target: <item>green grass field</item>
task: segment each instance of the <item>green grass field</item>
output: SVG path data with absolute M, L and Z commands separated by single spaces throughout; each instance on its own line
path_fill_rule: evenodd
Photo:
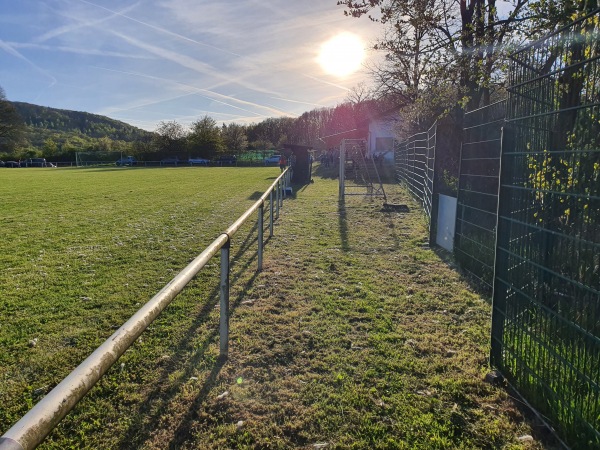
M 381 212 L 381 202 L 356 197 L 339 204 L 336 179 L 315 176 L 315 183 L 297 189 L 293 198 L 286 200 L 273 237 L 267 241 L 263 273 L 256 274 L 256 230 L 249 224 L 233 241 L 230 356 L 224 364 L 218 360 L 218 259 L 199 275 L 48 438 L 41 448 L 252 449 L 323 448 L 348 449 L 550 449 L 538 440 L 538 430 L 503 389 L 486 384 L 490 307 L 438 253 L 423 245 L 428 234 L 419 207 L 394 186 L 386 186 L 394 202 L 408 203 L 411 213 Z M 272 168 L 72 169 L 21 169 L 0 171 L 1 224 L 4 233 L 0 246 L 0 431 L 6 430 L 244 211 L 280 172 Z M 536 439 L 518 440 L 529 433 Z
M 3 170 L 0 174 L 0 222 L 3 233 L 0 242 L 0 384 L 0 429 L 4 430 L 27 410 L 39 397 L 58 382 L 131 315 L 256 200 L 256 193 L 262 193 L 279 173 L 277 168 L 238 169 L 234 168 L 124 169 L 47 169 Z M 176 304 L 170 313 L 187 316 L 189 305 L 184 297 L 183 306 Z M 166 330 L 167 337 L 179 330 Z M 206 283 L 198 283 L 203 290 Z

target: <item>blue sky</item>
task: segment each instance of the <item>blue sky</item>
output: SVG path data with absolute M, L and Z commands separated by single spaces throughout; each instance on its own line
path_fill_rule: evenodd
M 365 69 L 345 77 L 338 77 L 325 73 L 316 60 L 324 41 L 342 32 L 351 32 L 361 37 L 367 45 L 381 32 L 381 28 L 367 20 L 344 17 L 342 7 L 336 5 L 336 0 L 293 1 L 289 0 L 56 0 L 0 0 L 0 83 L 11 100 L 105 115 L 152 131 L 160 121 L 175 120 L 185 125 L 207 114 L 219 122 L 256 123 L 268 117 L 295 117 L 306 111 L 323 106 L 333 106 L 343 101 L 350 89 L 369 77 Z M 378 55 L 368 50 L 367 63 Z

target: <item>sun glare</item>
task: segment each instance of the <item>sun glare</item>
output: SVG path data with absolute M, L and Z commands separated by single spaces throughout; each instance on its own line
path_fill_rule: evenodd
M 363 62 L 365 51 L 363 42 L 357 35 L 347 32 L 342 32 L 321 45 L 318 61 L 324 71 L 329 74 L 340 77 L 344 77 L 357 71 Z

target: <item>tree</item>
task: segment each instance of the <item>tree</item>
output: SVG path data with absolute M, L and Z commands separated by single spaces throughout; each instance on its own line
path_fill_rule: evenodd
M 182 125 L 175 121 L 163 122 L 165 121 L 159 123 L 153 138 L 153 147 L 159 152 L 171 153 L 181 151 L 184 145 L 185 131 Z
M 13 152 L 24 138 L 25 124 L 15 108 L 7 99 L 4 91 L 2 87 L 0 87 L 0 148 L 8 153 Z
M 56 142 L 50 137 L 45 140 L 43 148 L 43 152 L 44 156 L 48 158 L 52 158 L 56 156 L 58 152 L 58 146 Z
M 504 54 L 505 45 L 511 40 L 514 30 L 522 26 L 527 0 L 514 0 L 510 11 L 500 18 L 495 0 L 343 0 L 339 0 L 336 4 L 346 6 L 345 15 L 359 17 L 368 14 L 371 20 L 381 22 L 385 27 L 385 33 L 374 47 L 385 52 L 385 62 L 373 69 L 379 91 L 401 97 L 407 104 L 415 101 L 427 88 L 443 84 L 455 85 L 458 97 L 464 97 L 464 105 L 471 109 L 490 102 L 500 61 Z
M 216 121 L 207 115 L 193 122 L 190 127 L 190 132 L 188 136 L 188 147 L 193 154 L 207 158 L 211 158 L 225 151 L 225 147 L 221 131 L 217 125 Z
M 228 125 L 223 124 L 221 132 L 223 138 L 224 144 L 228 151 L 234 154 L 239 154 L 245 151 L 248 147 L 248 140 L 246 134 L 246 130 L 244 126 L 233 123 Z
M 346 96 L 345 101 L 347 103 L 357 104 L 362 103 L 373 98 L 373 93 L 371 89 L 367 85 L 365 82 L 359 82 L 356 86 L 352 87 Z
M 257 148 L 256 145 L 262 145 L 262 148 L 266 148 L 263 146 L 268 143 L 268 149 L 279 143 L 284 135 L 288 135 L 290 130 L 294 125 L 296 119 L 288 117 L 281 117 L 279 118 L 268 118 L 257 124 L 250 125 L 247 130 L 248 140 L 253 143 L 254 148 Z

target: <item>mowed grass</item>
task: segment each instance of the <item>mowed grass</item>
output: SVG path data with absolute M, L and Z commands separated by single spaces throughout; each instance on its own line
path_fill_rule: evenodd
M 392 202 L 409 204 L 410 213 L 382 212 L 380 201 L 354 197 L 338 203 L 336 179 L 315 176 L 315 183 L 296 188 L 293 199 L 286 199 L 272 239 L 267 242 L 263 273 L 256 274 L 256 230 L 249 224 L 233 241 L 230 356 L 226 362 L 218 360 L 218 259 L 189 286 L 47 439 L 42 448 L 253 449 L 323 448 L 332 449 L 530 449 L 551 448 L 538 440 L 540 428 L 528 420 L 503 388 L 484 383 L 489 345 L 490 306 L 454 269 L 451 260 L 426 246 L 427 229 L 419 207 L 395 186 L 387 186 Z M 194 257 L 251 203 L 278 175 L 278 169 L 173 168 L 161 169 L 7 171 L 0 174 L 3 226 L 1 292 L 0 431 L 4 431 Z
M 2 232 L 0 245 L 0 430 L 5 430 L 124 322 L 256 200 L 256 194 L 264 191 L 279 173 L 278 168 L 211 168 L 123 169 L 43 169 L 3 170 L 0 174 L 0 221 Z M 177 301 L 150 335 L 143 338 L 140 346 L 153 346 L 148 355 L 142 351 L 139 356 L 150 371 L 156 366 L 153 351 L 170 345 L 188 324 L 190 317 L 205 305 L 207 285 L 218 271 L 218 258 L 213 270 L 199 280 L 182 299 Z M 127 376 L 139 377 L 140 365 L 135 372 L 127 370 Z M 80 439 L 69 429 L 68 442 Z M 74 433 L 85 434 L 85 424 Z M 103 420 L 104 411 L 99 411 L 98 420 Z M 56 446 L 63 449 L 64 442 Z

